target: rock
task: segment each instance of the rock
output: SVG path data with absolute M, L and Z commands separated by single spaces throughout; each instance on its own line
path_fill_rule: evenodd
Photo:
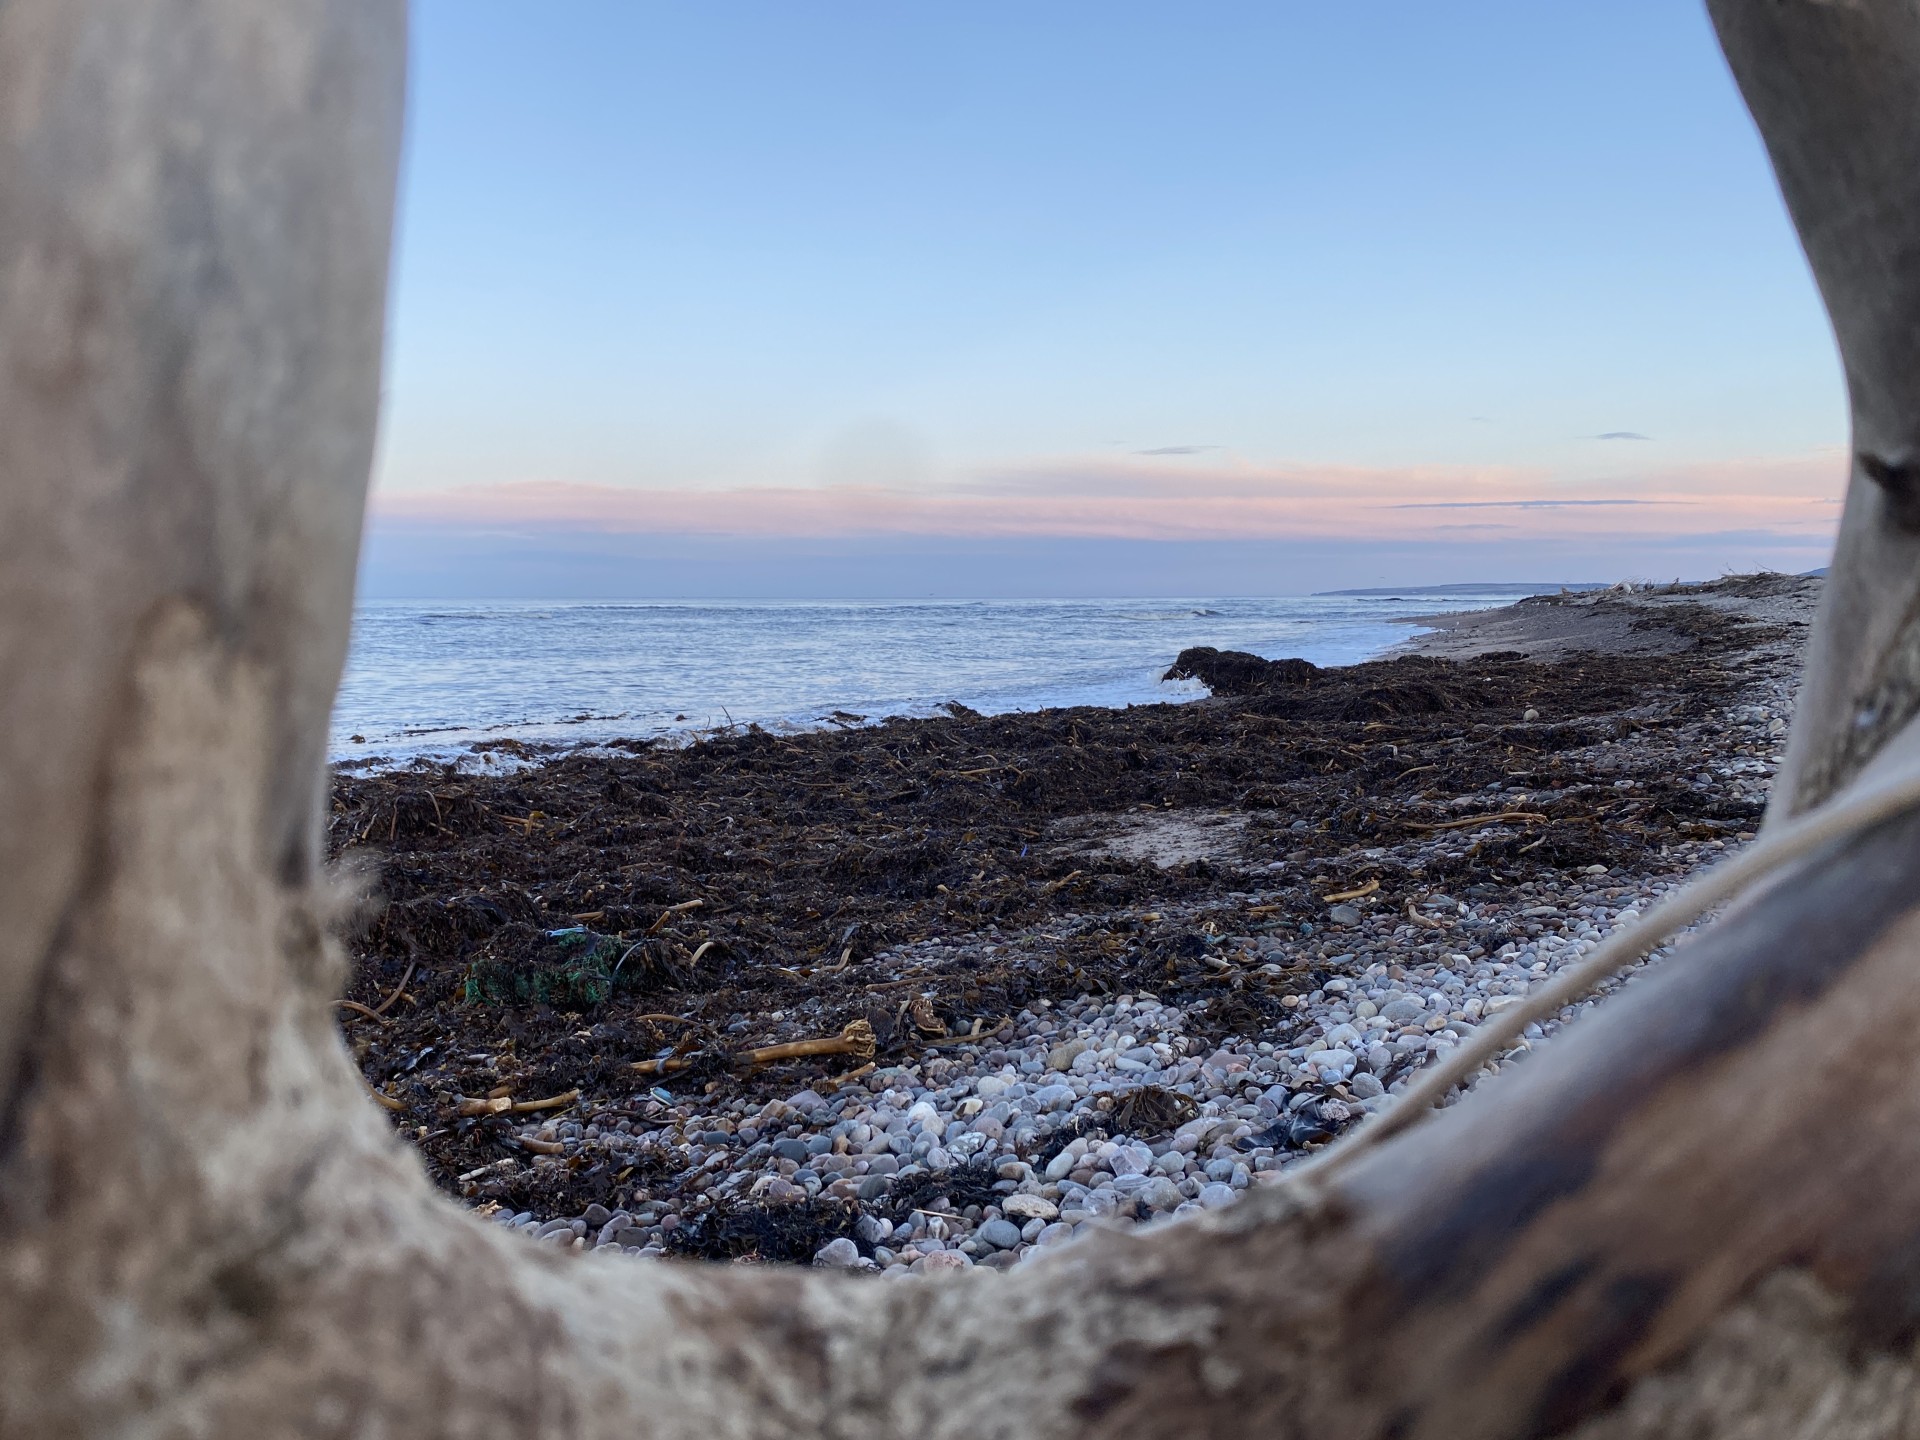
M 930 1273 L 959 1270 L 972 1267 L 973 1262 L 969 1257 L 957 1250 L 940 1250 L 923 1258 L 919 1264 L 924 1273 Z
M 784 1138 L 775 1142 L 772 1147 L 772 1153 L 776 1158 L 801 1163 L 809 1158 L 809 1151 L 805 1140 L 796 1138 Z
M 1162 678 L 1166 680 L 1197 679 L 1217 695 L 1249 694 L 1268 689 L 1279 689 L 1307 684 L 1319 673 L 1319 667 L 1301 658 L 1269 659 L 1244 651 L 1222 651 L 1210 646 L 1196 646 L 1182 650 Z
M 1388 1002 L 1379 1012 L 1382 1018 L 1393 1024 L 1400 1025 L 1423 1022 L 1426 1015 L 1426 1007 L 1419 1001 L 1404 997 Z
M 1359 1073 L 1352 1077 L 1349 1087 L 1354 1094 L 1362 1099 L 1372 1098 L 1385 1093 L 1385 1087 L 1376 1075 L 1369 1073 Z
M 1354 925 L 1361 921 L 1361 913 L 1357 907 L 1344 903 L 1333 905 L 1328 913 L 1328 918 L 1331 923 L 1339 925 Z
M 856 1223 L 854 1229 L 856 1236 L 871 1245 L 876 1245 L 890 1238 L 894 1229 L 894 1223 L 884 1217 L 864 1213 Z
M 1529 707 L 1523 712 L 1522 719 L 1523 723 L 1531 723 L 1537 721 L 1540 717 L 1539 712 L 1536 708 Z
M 1135 1176 L 1144 1174 L 1153 1164 L 1155 1157 L 1147 1146 L 1138 1143 L 1120 1145 L 1110 1160 L 1111 1171 L 1117 1176 Z
M 1060 1044 L 1048 1052 L 1047 1061 L 1047 1068 L 1058 1071 L 1068 1071 L 1077 1057 L 1091 1048 L 1085 1040 L 1075 1039 Z
M 1307 1062 L 1319 1075 L 1323 1083 L 1331 1083 L 1344 1079 L 1353 1073 L 1358 1059 L 1350 1050 L 1332 1048 L 1310 1055 Z
M 605 1225 L 612 1216 L 612 1212 L 602 1204 L 594 1203 L 587 1206 L 581 1217 L 587 1229 L 598 1230 Z
M 1007 1219 L 996 1219 L 983 1223 L 976 1232 L 976 1237 L 983 1243 L 999 1250 L 1010 1250 L 1022 1242 L 1021 1228 Z
M 1073 1237 L 1073 1227 L 1057 1221 L 1046 1226 L 1034 1242 L 1037 1247 L 1048 1247 L 1063 1244 Z
M 831 1268 L 850 1268 L 859 1265 L 860 1256 L 857 1244 L 851 1239 L 843 1236 L 830 1241 L 816 1252 L 813 1258 L 813 1265 Z
M 1184 1200 L 1177 1183 L 1163 1177 L 1152 1181 L 1140 1192 L 1140 1199 L 1156 1211 L 1166 1212 L 1176 1209 Z
M 860 1181 L 857 1192 L 859 1200 L 870 1201 L 883 1198 L 890 1192 L 892 1176 L 884 1174 L 870 1174 Z
M 1000 1202 L 1001 1209 L 1006 1216 L 1033 1219 L 1050 1220 L 1058 1217 L 1059 1209 L 1054 1203 L 1042 1196 L 1027 1194 L 1015 1194 L 1008 1196 Z
M 823 1098 L 811 1089 L 807 1089 L 789 1097 L 785 1103 L 793 1109 L 806 1114 L 819 1109 L 827 1103 Z
M 1228 1183 L 1214 1182 L 1203 1186 L 1196 1198 L 1201 1206 L 1207 1209 L 1218 1209 L 1233 1202 L 1237 1194 Z

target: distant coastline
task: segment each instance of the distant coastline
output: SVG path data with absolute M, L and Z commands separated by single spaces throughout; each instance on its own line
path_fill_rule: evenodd
M 1499 582 L 1495 583 L 1466 583 L 1417 586 L 1358 588 L 1312 592 L 1315 597 L 1366 598 L 1389 598 L 1472 595 L 1511 595 L 1517 597 L 1565 592 L 1588 592 L 1609 588 L 1605 582 Z

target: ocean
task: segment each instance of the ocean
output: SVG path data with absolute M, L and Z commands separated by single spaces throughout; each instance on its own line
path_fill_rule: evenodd
M 1514 593 L 1481 593 L 1165 600 L 738 602 L 366 602 L 357 607 L 350 656 L 333 717 L 331 758 L 361 764 L 459 758 L 477 743 L 504 739 L 575 746 L 619 738 L 672 737 L 751 723 L 782 730 L 929 713 L 950 700 L 990 713 L 1076 705 L 1121 706 L 1198 698 L 1204 687 L 1158 678 L 1181 649 L 1198 644 L 1339 665 L 1372 657 L 1416 632 L 1405 617 L 1512 603 Z

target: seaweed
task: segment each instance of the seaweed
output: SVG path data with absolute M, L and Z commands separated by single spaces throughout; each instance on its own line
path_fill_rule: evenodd
M 825 1244 L 837 1238 L 852 1238 L 865 1254 L 871 1251 L 854 1232 L 862 1211 L 856 1203 L 814 1198 L 776 1206 L 726 1202 L 708 1209 L 667 1236 L 665 1248 L 673 1255 L 710 1260 L 752 1259 L 771 1262 L 806 1262 Z
M 640 1114 L 650 1090 L 754 1107 L 840 1080 L 859 1066 L 849 1055 L 742 1063 L 754 1049 L 838 1035 L 855 1019 L 873 1027 L 877 1066 L 937 1064 L 941 1046 L 992 1054 L 1001 1025 L 1039 1001 L 1146 990 L 1187 1007 L 1196 1036 L 1282 1032 L 1287 999 L 1319 984 L 1336 949 L 1322 896 L 1377 881 L 1374 903 L 1400 907 L 1437 884 L 1518 883 L 1593 866 L 1677 871 L 1676 842 L 1743 835 L 1758 821 L 1756 806 L 1673 773 L 1617 790 L 1617 739 L 1650 745 L 1739 692 L 1751 629 L 1701 606 L 1676 619 L 1690 648 L 1671 654 L 1581 654 L 1548 664 L 1505 653 L 1459 662 L 1408 655 L 1335 670 L 1198 649 L 1175 665 L 1215 685 L 1211 702 L 984 716 L 957 705 L 936 716 L 791 735 L 736 728 L 681 747 L 636 740 L 560 755 L 519 744 L 510 773 L 435 764 L 333 777 L 328 842 L 332 856 L 377 874 L 379 895 L 350 934 L 355 1005 L 340 1016 L 364 1075 L 398 1102 L 437 1182 L 468 1197 L 612 1202 L 647 1176 L 574 1170 L 550 1156 L 518 1170 L 485 1168 L 518 1153 L 504 1123 L 449 1124 L 454 1102 L 508 1085 L 525 1097 L 579 1090 L 582 1116 Z M 1153 826 L 1169 815 L 1232 819 L 1231 845 L 1164 865 L 1080 836 Z M 1143 1133 L 1172 1114 L 1144 1097 L 1091 1124 Z M 1222 965 L 1223 954 L 1248 953 L 1250 928 L 1286 948 L 1281 967 Z M 1545 820 L 1479 829 L 1476 817 L 1520 806 Z M 1073 1135 L 1056 1129 L 1032 1157 L 1042 1166 Z M 742 1246 L 737 1228 L 681 1245 Z M 1141 918 L 1177 906 L 1177 923 Z

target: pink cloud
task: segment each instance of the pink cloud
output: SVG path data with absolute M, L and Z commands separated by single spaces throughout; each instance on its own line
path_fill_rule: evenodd
M 1832 532 L 1845 465 L 1838 453 L 1822 453 L 1689 465 L 1663 472 L 1601 481 L 1569 481 L 1543 469 L 1439 467 L 1373 468 L 1249 463 L 1226 458 L 1170 463 L 1128 458 L 1061 459 L 982 473 L 943 487 L 750 487 L 730 489 L 642 488 L 545 481 L 378 494 L 374 511 L 382 521 L 464 529 L 808 537 L 902 534 L 953 537 L 1092 537 L 1138 539 L 1413 539 L 1443 531 L 1496 528 L 1509 536 L 1677 536 L 1753 529 L 1811 538 Z

